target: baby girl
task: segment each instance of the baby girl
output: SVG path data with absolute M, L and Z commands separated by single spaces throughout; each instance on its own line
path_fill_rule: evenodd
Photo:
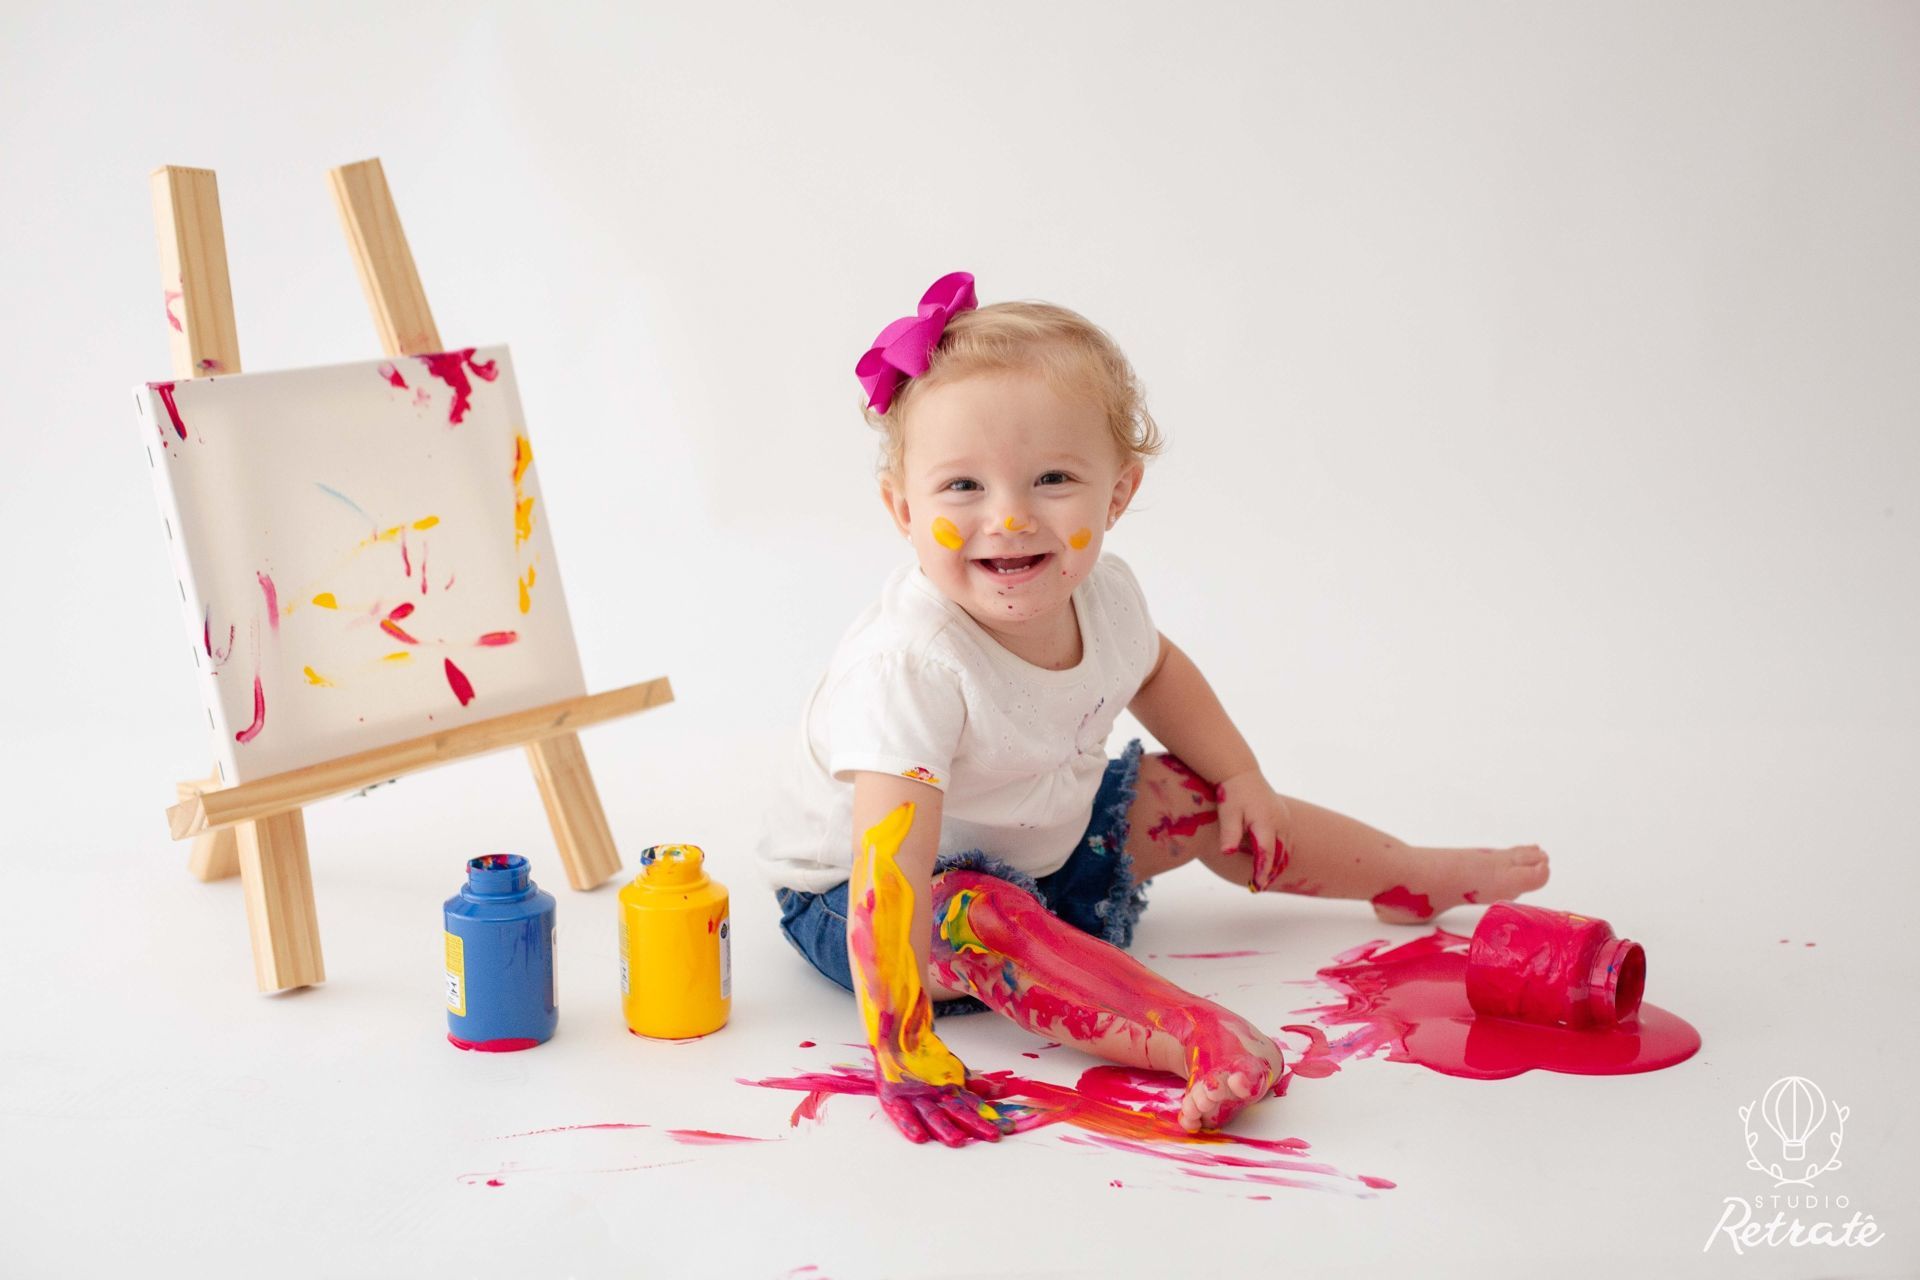
M 1275 791 L 1200 670 L 1154 623 L 1132 569 L 1101 546 L 1141 485 L 1145 460 L 1162 446 L 1130 364 L 1105 332 L 1066 308 L 1019 301 L 977 307 L 972 276 L 960 271 L 934 282 L 915 314 L 888 325 L 857 365 L 868 421 L 883 433 L 879 486 L 887 511 L 914 551 L 849 628 L 807 704 L 793 778 L 770 815 L 760 851 L 790 941 L 821 973 L 857 995 L 874 1051 L 880 1102 L 908 1139 L 958 1145 L 1007 1132 L 1011 1119 L 967 1088 L 965 1068 L 932 1032 L 931 1015 L 993 1009 L 1034 1032 L 1118 1063 L 1173 1072 L 1188 1080 L 1179 1117 L 1188 1130 L 1215 1127 L 1271 1091 L 1284 1065 L 1279 1047 L 1245 1018 L 1179 987 L 1126 955 L 1150 879 L 1192 862 L 1249 890 L 1368 900 L 1381 921 L 1418 924 L 1457 904 L 1511 898 L 1547 881 L 1547 856 L 1538 848 L 1414 847 L 1356 820 Z M 1110 760 L 1105 745 L 1124 708 L 1168 749 L 1145 755 L 1137 739 Z

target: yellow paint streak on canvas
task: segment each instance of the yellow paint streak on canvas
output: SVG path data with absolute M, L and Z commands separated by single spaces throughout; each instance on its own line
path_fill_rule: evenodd
M 532 459 L 532 453 L 530 443 L 524 435 L 515 435 L 515 453 L 512 471 L 512 480 L 517 489 L 521 483 Z
M 932 523 L 931 530 L 934 540 L 941 546 L 950 550 L 958 550 L 965 542 L 955 525 L 945 517 L 936 517 Z
M 1071 547 L 1076 550 L 1083 549 L 1090 543 L 1092 535 L 1091 530 L 1087 528 L 1083 528 L 1070 535 L 1068 540 Z
M 393 663 L 398 663 L 410 661 L 412 656 L 410 652 L 403 650 L 387 654 L 382 659 L 382 661 Z
M 312 597 L 312 603 L 317 606 L 328 609 L 337 609 L 337 601 L 332 592 L 322 592 Z
M 333 682 L 325 677 L 320 675 L 310 666 L 304 666 L 303 672 L 307 681 L 310 685 L 325 687 L 334 687 Z
M 878 1067 L 889 1082 L 911 1079 L 935 1085 L 965 1085 L 965 1067 L 932 1031 L 931 1003 L 921 978 L 911 938 L 914 896 L 910 883 L 898 864 L 898 852 L 911 828 L 915 805 L 903 802 L 863 835 L 868 883 L 874 896 L 870 909 L 863 903 L 855 910 L 868 916 L 855 931 L 853 960 L 862 969 L 858 998 Z M 892 1014 L 893 1035 L 883 1034 L 883 1015 Z
M 439 517 L 435 515 L 429 515 L 412 522 L 412 528 L 418 531 L 423 531 L 436 526 L 439 522 Z
M 535 568 L 529 564 L 525 575 L 519 581 L 519 612 L 525 614 L 529 612 L 531 603 L 530 592 L 536 577 Z
M 532 510 L 535 500 L 532 496 L 516 499 L 515 514 L 515 539 L 516 547 L 524 543 L 532 536 Z

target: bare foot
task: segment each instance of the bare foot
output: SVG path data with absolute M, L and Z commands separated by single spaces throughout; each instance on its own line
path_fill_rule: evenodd
M 1536 845 L 1499 849 L 1475 848 L 1415 848 L 1407 851 L 1413 860 L 1397 882 L 1370 899 L 1378 920 L 1394 924 L 1421 924 L 1452 907 L 1467 903 L 1491 903 L 1540 888 L 1550 876 L 1548 855 Z
M 1181 1101 L 1179 1116 L 1181 1126 L 1189 1132 L 1223 1127 L 1240 1109 L 1267 1096 L 1284 1071 L 1282 1051 L 1271 1039 L 1230 1013 L 1197 1034 L 1196 1042 L 1188 1051 L 1188 1087 Z

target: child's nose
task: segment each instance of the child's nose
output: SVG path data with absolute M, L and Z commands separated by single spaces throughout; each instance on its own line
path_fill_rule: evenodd
M 1005 531 L 1011 533 L 1023 533 L 1031 531 L 1033 526 L 1030 517 L 1024 512 L 1009 512 L 1002 517 L 1001 528 Z

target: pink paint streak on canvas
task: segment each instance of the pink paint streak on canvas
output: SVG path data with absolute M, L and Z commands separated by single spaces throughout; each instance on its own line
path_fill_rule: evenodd
M 399 542 L 399 548 L 402 560 L 403 576 L 410 579 L 412 575 L 411 561 L 406 534 L 403 529 Z
M 491 383 L 497 376 L 497 362 L 473 360 L 475 347 L 457 351 L 419 355 L 429 374 L 445 383 L 453 393 L 449 414 L 449 424 L 459 425 L 470 407 L 473 388 L 467 372 Z
M 256 576 L 263 593 L 270 627 L 274 631 L 278 631 L 280 614 L 277 598 L 277 591 L 271 577 L 263 572 L 256 572 Z
M 256 673 L 253 682 L 254 717 L 252 723 L 246 728 L 235 733 L 236 742 L 249 743 L 256 738 L 264 726 L 266 707 L 261 677 Z
M 382 630 L 404 643 L 416 646 L 420 641 L 398 625 L 398 621 L 411 615 L 415 610 L 415 605 L 410 602 L 404 602 L 390 611 L 381 621 L 380 626 Z
M 394 387 L 400 389 L 407 389 L 408 385 L 404 378 L 395 365 L 390 362 L 383 362 L 378 367 L 379 374 Z
M 1303 1010 L 1328 1029 L 1353 1028 L 1331 1040 L 1315 1069 L 1384 1051 L 1387 1061 L 1414 1063 L 1447 1075 L 1475 1079 L 1502 1079 L 1533 1069 L 1592 1075 L 1637 1073 L 1670 1067 L 1690 1058 L 1702 1046 L 1698 1031 L 1676 1015 L 1645 1002 L 1635 1017 L 1604 1029 L 1573 1030 L 1475 1014 L 1465 995 L 1465 970 L 1470 939 L 1436 928 L 1430 935 L 1393 948 L 1379 939 L 1341 953 L 1318 976 L 1343 997 L 1340 1002 Z M 1296 1062 L 1294 1074 L 1309 1074 Z
M 150 384 L 161 398 L 178 437 L 182 440 L 187 439 L 187 432 L 175 399 L 175 381 Z M 161 439 L 166 442 L 164 432 Z
M 481 646 L 494 647 L 510 645 L 516 642 L 518 638 L 517 632 L 509 631 L 488 632 L 479 637 L 477 644 Z M 812 1042 L 808 1042 L 801 1047 L 808 1047 Z
M 449 659 L 444 659 L 444 668 L 447 682 L 462 706 L 469 704 L 475 695 L 471 683 L 462 671 Z

